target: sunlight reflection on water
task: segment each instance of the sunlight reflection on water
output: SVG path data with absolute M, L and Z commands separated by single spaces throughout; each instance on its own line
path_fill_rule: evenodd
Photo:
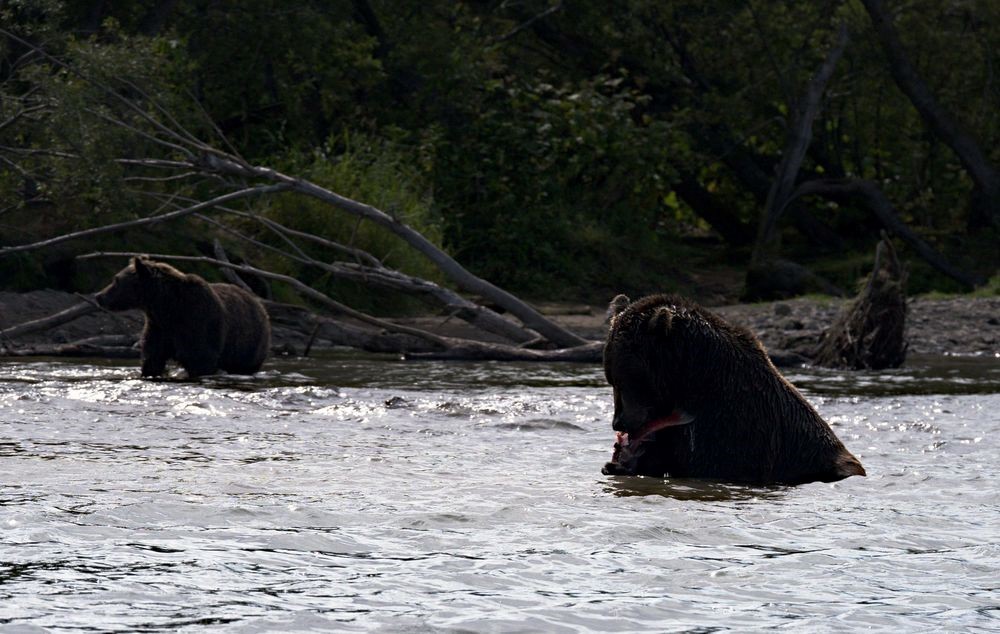
M 58 629 L 138 630 L 195 626 L 249 630 L 335 629 L 344 630 L 635 631 L 753 629 L 916 631 L 995 629 L 1000 623 L 1000 494 L 999 490 L 1000 370 L 990 359 L 929 360 L 895 373 L 849 375 L 801 369 L 788 373 L 870 471 L 869 477 L 793 488 L 602 476 L 598 470 L 611 454 L 611 398 L 598 366 L 400 363 L 390 359 L 336 355 L 307 361 L 277 359 L 256 377 L 213 377 L 198 383 L 136 380 L 134 367 L 105 362 L 0 364 L 0 623 Z

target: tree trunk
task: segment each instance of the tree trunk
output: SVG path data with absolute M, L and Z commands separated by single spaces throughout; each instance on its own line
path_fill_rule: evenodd
M 1000 172 L 990 162 L 975 140 L 965 132 L 946 109 L 940 105 L 909 60 L 882 0 L 862 0 L 871 19 L 874 29 L 889 63 L 890 71 L 896 84 L 909 99 L 932 132 L 953 150 L 976 185 L 972 197 L 970 222 L 974 225 L 984 220 L 1000 230 Z
M 799 265 L 778 259 L 780 247 L 778 221 L 790 203 L 798 174 L 812 139 L 812 125 L 819 112 L 822 96 L 849 39 L 846 24 L 841 24 L 836 39 L 820 68 L 810 81 L 799 103 L 791 109 L 794 114 L 789 124 L 781 161 L 776 169 L 776 174 L 763 209 L 744 287 L 744 299 L 771 299 L 775 297 L 794 295 L 816 288 L 833 287 Z
M 812 139 L 812 125 L 819 112 L 823 93 L 847 45 L 848 35 L 846 25 L 842 24 L 837 32 L 837 38 L 820 68 L 809 83 L 801 100 L 793 110 L 794 115 L 789 125 L 781 161 L 776 170 L 776 175 L 762 213 L 751 262 L 751 267 L 776 257 L 779 246 L 776 228 L 779 218 L 789 203 L 801 165 Z

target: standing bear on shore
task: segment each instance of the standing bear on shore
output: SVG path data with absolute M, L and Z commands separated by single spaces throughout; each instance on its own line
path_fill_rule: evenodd
M 270 348 L 270 326 L 267 314 L 261 302 L 252 294 L 232 284 L 207 282 L 197 275 L 184 273 L 167 264 L 143 258 L 134 258 L 95 298 L 99 305 L 113 311 L 140 309 L 145 312 L 145 326 L 141 339 L 141 376 L 162 376 L 168 360 L 173 359 L 186 370 L 190 379 L 220 371 L 239 374 L 252 374 L 260 368 Z
M 859 460 L 846 449 L 829 426 L 789 382 L 778 373 L 756 336 L 681 298 L 658 294 L 630 303 L 626 296 L 617 296 L 611 305 L 611 324 L 604 352 L 605 374 L 614 391 L 613 429 L 618 432 L 612 460 L 602 470 L 607 475 L 644 475 L 657 477 L 704 478 L 762 484 L 798 484 L 816 481 L 828 482 L 866 473 Z

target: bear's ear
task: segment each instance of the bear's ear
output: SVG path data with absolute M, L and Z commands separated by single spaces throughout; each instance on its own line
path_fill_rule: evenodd
M 630 302 L 629 298 L 623 294 L 616 295 L 609 305 L 606 313 L 605 320 L 609 327 L 609 329 L 613 328 L 616 317 L 622 313 L 629 306 Z
M 675 316 L 675 312 L 671 306 L 661 306 L 655 310 L 648 320 L 647 325 L 649 331 L 655 333 L 666 334 L 670 331 L 673 320 Z
M 613 298 L 608 307 L 606 320 L 609 321 L 622 312 L 630 305 L 630 300 L 625 294 L 619 294 Z
M 147 264 L 148 260 L 143 257 L 133 257 L 132 264 L 137 274 L 141 278 L 145 278 L 152 277 L 152 272 Z

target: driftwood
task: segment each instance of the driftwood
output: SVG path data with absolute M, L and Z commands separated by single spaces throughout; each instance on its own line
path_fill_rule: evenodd
M 499 344 L 436 335 L 390 322 L 382 322 L 386 328 L 373 328 L 364 324 L 317 314 L 303 307 L 278 302 L 264 301 L 275 332 L 273 354 L 302 354 L 319 338 L 327 346 L 341 346 L 376 353 L 393 353 L 412 360 L 486 360 L 511 361 L 600 362 L 602 343 L 591 342 L 584 346 L 554 350 L 534 350 Z M 135 335 L 102 335 L 67 343 L 0 346 L 0 356 L 15 357 L 44 356 L 121 358 L 138 358 L 137 330 Z M 93 311 L 91 304 L 84 302 L 52 316 L 24 323 L 6 330 L 22 336 L 64 323 Z M 229 264 L 234 269 L 239 271 L 242 265 Z M 244 272 L 258 273 L 252 269 Z
M 487 298 L 518 318 L 525 326 L 537 332 L 558 346 L 571 347 L 588 343 L 584 339 L 559 326 L 513 295 L 474 275 L 437 247 L 424 236 L 398 219 L 372 206 L 344 197 L 314 183 L 286 175 L 270 168 L 250 165 L 234 157 L 215 152 L 202 155 L 201 160 L 194 166 L 206 172 L 257 180 L 263 180 L 283 185 L 294 191 L 314 198 L 383 227 L 398 236 L 436 265 L 443 273 L 464 290 Z
M 72 321 L 82 316 L 95 312 L 100 309 L 94 304 L 85 301 L 46 317 L 22 323 L 0 331 L 0 335 L 5 339 L 12 339 L 36 332 L 47 330 Z
M 1 356 L 16 357 L 42 356 L 51 357 L 88 357 L 111 358 L 139 358 L 139 350 L 135 345 L 135 337 L 116 335 L 102 335 L 88 338 L 74 342 L 59 344 L 39 344 L 15 347 L 0 347 Z
M 465 342 L 442 351 L 406 353 L 405 358 L 413 360 L 481 360 L 504 361 L 563 362 L 598 363 L 602 360 L 604 342 L 593 342 L 571 348 L 552 350 L 539 350 L 520 348 L 498 344 L 493 344 L 478 342 Z
M 905 276 L 890 240 L 883 236 L 876 249 L 875 262 L 871 276 L 858 296 L 838 317 L 834 323 L 824 334 L 813 355 L 813 363 L 827 367 L 861 370 L 876 370 L 899 367 L 904 362 L 906 354 L 905 327 L 906 317 Z
M 313 183 L 288 176 L 266 167 L 252 166 L 235 157 L 205 146 L 200 160 L 184 164 L 186 168 L 197 168 L 209 173 L 217 173 L 248 178 L 270 180 L 275 184 L 246 188 L 164 214 L 71 233 L 24 245 L 0 247 L 0 256 L 52 246 L 66 241 L 155 224 L 175 219 L 246 197 L 291 190 L 310 196 L 389 229 L 434 263 L 443 273 L 467 291 L 487 298 L 516 317 L 527 327 L 559 346 L 569 347 L 585 344 L 586 340 L 556 324 L 515 296 L 472 274 L 419 233 L 401 221 L 378 209 L 342 196 Z M 177 168 L 179 162 L 151 160 L 138 163 L 147 167 L 166 166 Z

